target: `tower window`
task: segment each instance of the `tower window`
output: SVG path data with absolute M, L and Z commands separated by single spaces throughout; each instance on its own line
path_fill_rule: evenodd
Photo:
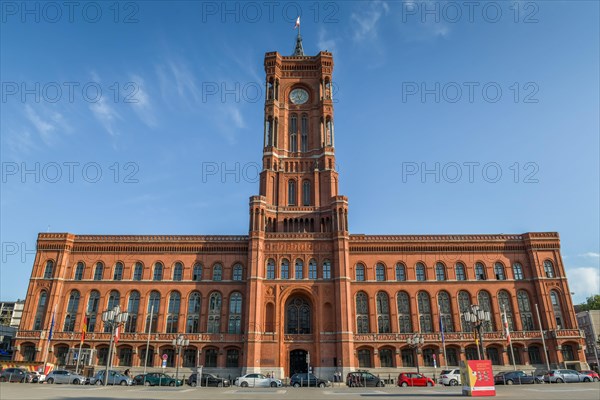
M 308 150 L 308 119 L 306 115 L 302 115 L 301 124 L 301 151 L 303 152 L 307 152 Z
M 310 205 L 311 191 L 311 186 L 310 181 L 304 181 L 303 184 L 303 191 L 302 195 L 303 201 L 303 206 L 308 206 Z
M 292 114 L 290 118 L 290 152 L 296 152 L 298 151 L 297 140 L 297 134 L 298 130 L 297 123 L 297 116 L 296 114 Z
M 288 205 L 292 206 L 296 205 L 296 183 L 294 180 L 290 180 L 289 182 L 288 180 Z

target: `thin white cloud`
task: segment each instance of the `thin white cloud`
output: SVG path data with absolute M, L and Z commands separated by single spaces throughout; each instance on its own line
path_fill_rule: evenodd
M 14 131 L 8 132 L 6 136 L 6 144 L 11 152 L 16 156 L 21 156 L 24 154 L 29 154 L 33 150 L 37 149 L 36 143 L 31 132 L 28 130 L 23 130 L 18 132 Z
M 594 252 L 587 252 L 579 256 L 589 258 L 596 259 L 600 259 L 600 253 Z
M 51 144 L 52 140 L 52 133 L 56 130 L 55 126 L 46 120 L 43 119 L 29 104 L 25 104 L 25 115 L 27 119 L 34 127 L 40 136 L 40 137 L 47 145 Z
M 200 103 L 201 95 L 201 91 L 198 87 L 197 81 L 194 75 L 190 70 L 185 62 L 172 59 L 169 59 L 163 64 L 156 66 L 156 73 L 158 77 L 159 85 L 161 93 L 163 99 L 167 99 L 167 103 L 174 100 L 187 104 L 189 107 L 193 107 Z
M 89 107 L 93 114 L 99 121 L 107 132 L 112 136 L 118 135 L 115 125 L 117 120 L 121 119 L 120 115 L 116 111 L 106 100 L 103 96 L 100 100 L 94 103 L 91 103 Z
M 320 28 L 318 34 L 318 42 L 317 40 L 318 51 L 329 51 L 337 54 L 337 40 L 327 36 L 327 32 L 322 28 Z
M 361 41 L 365 39 L 373 39 L 377 37 L 378 33 L 377 29 L 379 22 L 383 16 L 388 14 L 389 10 L 389 6 L 386 2 L 377 0 L 378 1 L 371 1 L 367 7 L 362 7 L 360 12 L 352 12 L 350 18 L 356 25 L 354 29 L 354 40 Z
M 600 293 L 600 270 L 596 267 L 572 267 L 566 269 L 570 289 L 574 294 L 574 303 L 582 303 L 589 296 Z
M 137 91 L 133 95 L 131 104 L 135 113 L 136 113 L 142 122 L 149 127 L 153 128 L 157 126 L 156 114 L 152 104 L 143 78 L 137 75 L 132 75 L 131 79 Z

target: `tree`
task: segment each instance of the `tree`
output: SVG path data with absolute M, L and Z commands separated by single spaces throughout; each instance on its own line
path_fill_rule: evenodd
M 586 303 L 583 303 L 579 305 L 580 311 L 599 310 L 600 310 L 600 295 L 595 295 L 591 296 L 586 299 Z

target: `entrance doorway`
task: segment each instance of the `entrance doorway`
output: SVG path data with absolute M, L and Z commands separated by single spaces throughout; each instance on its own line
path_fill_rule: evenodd
M 307 351 L 303 350 L 294 350 L 290 352 L 290 368 L 289 372 L 290 376 L 296 373 L 308 373 L 308 364 L 306 359 L 307 355 Z

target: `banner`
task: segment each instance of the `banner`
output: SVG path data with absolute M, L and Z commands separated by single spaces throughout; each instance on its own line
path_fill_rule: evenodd
M 461 378 L 463 386 L 462 389 L 462 395 L 465 396 L 475 397 L 482 396 L 496 396 L 491 360 L 468 360 L 466 361 L 461 361 Z

